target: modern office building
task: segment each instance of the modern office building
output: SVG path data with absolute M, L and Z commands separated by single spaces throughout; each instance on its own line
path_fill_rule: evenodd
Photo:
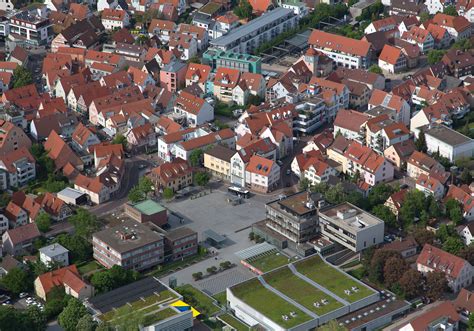
M 224 67 L 239 70 L 240 72 L 261 73 L 261 63 L 262 59 L 260 57 L 252 55 L 231 52 L 213 49 L 209 49 L 203 53 L 202 59 L 203 63 L 211 66 L 212 70 L 214 71 L 221 67 Z
M 266 204 L 266 220 L 256 223 L 253 228 L 254 232 L 280 248 L 284 248 L 288 247 L 293 249 L 302 251 L 311 250 L 312 245 L 304 245 L 317 234 L 318 227 L 317 226 L 318 219 L 317 218 L 317 197 L 313 196 L 307 192 L 304 191 L 270 202 Z M 258 226 L 261 222 L 264 226 Z
M 280 7 L 267 12 L 246 24 L 233 30 L 227 34 L 211 41 L 210 44 L 212 48 L 225 51 L 230 51 L 238 53 L 250 53 L 266 42 L 270 41 L 282 33 L 291 30 L 297 26 L 299 17 L 290 9 Z
M 383 242 L 384 232 L 384 222 L 375 216 L 347 202 L 319 210 L 319 225 L 321 233 L 332 241 L 340 244 L 356 252 L 360 251 Z

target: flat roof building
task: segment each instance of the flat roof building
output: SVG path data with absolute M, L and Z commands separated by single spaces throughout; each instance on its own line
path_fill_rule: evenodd
M 164 239 L 162 235 L 152 230 L 145 225 L 132 220 L 125 220 L 119 225 L 97 232 L 93 234 L 93 255 L 96 260 L 107 268 L 110 268 L 115 265 L 119 265 L 126 269 L 142 270 L 150 268 L 163 262 L 164 258 Z
M 384 222 L 375 216 L 347 202 L 319 210 L 319 225 L 321 233 L 329 239 L 357 252 L 383 242 L 384 230 Z
M 261 16 L 248 22 L 248 23 L 233 30 L 227 34 L 214 40 L 210 41 L 210 45 L 215 49 L 226 51 L 231 51 L 237 53 L 250 53 L 259 47 L 260 45 L 273 39 L 282 33 L 295 28 L 298 22 L 299 17 L 295 15 L 293 11 L 290 9 L 279 7 L 275 9 L 267 12 Z
M 221 67 L 231 68 L 241 71 L 239 72 L 261 73 L 261 66 L 262 58 L 253 55 L 237 53 L 232 52 L 213 49 L 209 49 L 203 53 L 202 60 L 204 64 L 210 65 L 213 71 L 214 71 Z
M 138 222 L 143 223 L 150 222 L 160 227 L 166 224 L 168 219 L 167 213 L 167 209 L 158 203 L 152 200 L 149 199 L 135 203 L 128 202 L 124 205 L 124 209 L 126 214 L 133 219 Z

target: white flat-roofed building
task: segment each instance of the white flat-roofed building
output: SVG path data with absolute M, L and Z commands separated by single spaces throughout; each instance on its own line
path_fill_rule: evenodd
M 322 234 L 331 240 L 340 244 L 356 252 L 360 251 L 383 242 L 384 230 L 384 222 L 375 216 L 347 202 L 319 210 L 319 220 L 320 230 Z
M 41 262 L 47 266 L 51 266 L 56 263 L 62 266 L 68 266 L 69 264 L 68 250 L 61 245 L 56 243 L 39 249 Z
M 299 19 L 299 17 L 294 14 L 293 10 L 285 8 L 280 7 L 268 12 L 244 25 L 237 28 L 231 31 L 227 34 L 211 41 L 210 44 L 213 48 L 225 51 L 230 51 L 238 53 L 250 53 L 264 43 L 273 39 L 282 33 L 290 30 L 296 27 Z

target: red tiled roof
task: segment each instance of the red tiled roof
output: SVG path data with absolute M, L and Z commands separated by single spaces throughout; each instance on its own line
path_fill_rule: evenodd
M 192 173 L 192 169 L 188 162 L 180 158 L 177 158 L 171 162 L 166 162 L 162 164 L 158 167 L 153 169 L 152 173 L 158 176 L 163 182 L 167 183 L 175 179 L 180 178 L 187 175 L 187 174 Z
M 35 223 L 30 223 L 13 229 L 7 230 L 8 235 L 13 245 L 17 245 L 22 243 L 25 242 L 31 241 L 36 238 L 40 237 L 41 235 Z
M 438 13 L 433 17 L 432 22 L 438 25 L 445 26 L 447 26 L 455 29 L 458 33 L 471 28 L 471 24 L 465 17 L 461 16 L 452 16 L 440 13 Z
M 448 320 L 452 323 L 459 322 L 460 318 L 459 314 L 454 307 L 453 303 L 449 301 L 445 301 L 439 305 L 430 309 L 412 320 L 410 323 L 414 331 L 424 331 L 430 328 L 430 325 L 434 322 L 442 318 L 448 317 Z
M 250 158 L 249 162 L 246 167 L 246 171 L 250 172 L 264 176 L 266 176 L 270 175 L 271 170 L 274 166 L 274 162 L 273 161 L 258 155 L 252 155 Z
M 38 277 L 40 283 L 43 288 L 45 294 L 47 295 L 53 288 L 62 286 L 66 285 L 70 287 L 78 294 L 82 288 L 86 286 L 86 283 L 80 278 L 79 273 L 75 264 L 68 266 L 49 272 L 43 274 Z
M 358 56 L 368 56 L 369 52 L 371 48 L 371 44 L 365 41 L 349 38 L 329 33 L 319 30 L 313 30 L 308 40 L 309 44 L 316 48 L 336 50 L 348 54 L 352 54 Z
M 188 80 L 192 81 L 196 81 L 200 83 L 205 83 L 207 80 L 211 71 L 211 67 L 207 65 L 191 63 L 188 66 L 185 79 Z
M 447 277 L 453 278 L 457 278 L 459 276 L 462 269 L 468 262 L 461 258 L 429 244 L 425 244 L 416 262 L 431 269 L 445 273 Z
M 201 110 L 206 101 L 203 99 L 184 91 L 180 91 L 178 98 L 176 99 L 175 106 L 184 111 L 192 114 L 197 115 Z
M 369 117 L 364 113 L 359 112 L 354 110 L 348 110 L 342 109 L 338 111 L 338 112 L 334 121 L 334 125 L 351 131 L 356 132 L 360 131 L 361 126 L 368 121 Z
M 254 11 L 259 12 L 265 12 L 272 3 L 272 0 L 249 0 L 249 2 L 252 7 Z
M 223 67 L 219 67 L 216 72 L 214 81 L 214 85 L 216 85 L 222 87 L 227 87 L 232 88 L 236 86 L 239 81 L 240 76 L 240 72 L 237 70 Z
M 385 45 L 379 57 L 379 60 L 381 60 L 385 62 L 390 64 L 395 65 L 400 57 L 402 56 L 402 52 L 400 48 L 394 47 L 389 45 Z

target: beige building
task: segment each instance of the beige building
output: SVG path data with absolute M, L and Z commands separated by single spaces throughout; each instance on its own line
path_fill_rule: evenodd
M 204 153 L 204 167 L 210 171 L 212 175 L 220 178 L 224 180 L 230 181 L 231 177 L 231 160 L 232 156 L 236 153 L 236 151 L 221 145 L 217 145 L 212 148 Z

